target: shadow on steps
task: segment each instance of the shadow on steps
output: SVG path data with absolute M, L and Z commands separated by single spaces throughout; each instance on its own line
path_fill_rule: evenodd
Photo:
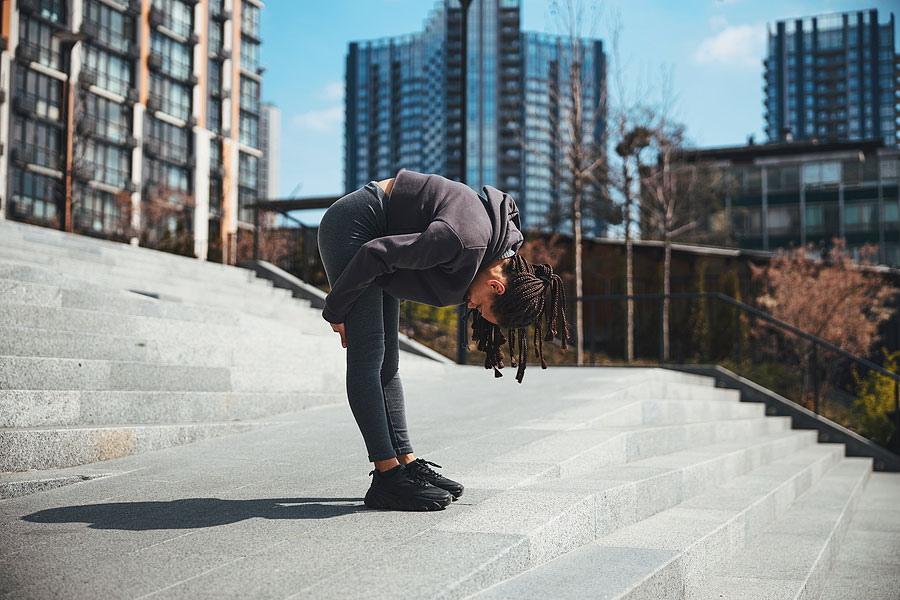
M 88 523 L 90 529 L 110 529 L 136 531 L 149 530 L 206 528 L 229 524 L 252 518 L 283 519 L 323 519 L 370 510 L 362 504 L 363 498 L 284 498 L 241 500 L 228 500 L 216 498 L 189 498 L 170 501 L 120 502 L 61 507 L 43 510 L 21 517 L 26 521 L 37 523 Z

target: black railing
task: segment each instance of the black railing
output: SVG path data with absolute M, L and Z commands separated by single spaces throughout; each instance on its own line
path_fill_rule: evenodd
M 856 398 L 864 380 L 859 375 L 860 370 L 886 378 L 887 382 L 881 382 L 881 393 L 888 381 L 893 389 L 893 430 L 891 447 L 900 452 L 900 375 L 810 333 L 797 328 L 758 309 L 723 293 L 687 293 L 584 296 L 584 348 L 592 364 L 596 364 L 598 346 L 604 348 L 611 357 L 625 357 L 624 347 L 621 354 L 609 347 L 611 343 L 618 343 L 618 335 L 609 335 L 611 329 L 622 329 L 622 342 L 624 346 L 624 312 L 619 305 L 604 314 L 603 308 L 623 304 L 629 299 L 642 306 L 634 320 L 636 329 L 643 325 L 641 333 L 644 364 L 649 348 L 648 340 L 655 326 L 657 364 L 666 364 L 694 362 L 725 363 L 742 376 L 749 369 L 757 380 L 763 370 L 752 368 L 767 362 L 802 381 L 801 406 L 811 394 L 810 410 L 821 415 L 820 402 L 832 387 L 831 396 L 840 396 L 844 404 Z M 705 311 L 706 323 L 690 322 L 696 315 L 684 316 L 690 312 L 682 304 L 679 319 L 670 319 L 670 338 L 677 337 L 678 344 L 673 344 L 673 359 L 664 357 L 665 339 L 663 312 L 666 298 L 672 304 L 686 301 L 722 304 L 714 321 L 721 327 L 727 323 L 731 351 L 723 352 L 721 348 L 723 341 L 716 331 L 711 331 L 712 316 Z M 692 348 L 685 349 L 685 339 L 699 334 L 690 327 L 705 327 L 708 337 L 715 338 L 720 347 L 717 354 L 703 349 L 701 343 L 694 343 Z M 807 343 L 800 351 L 785 352 L 791 335 Z M 840 357 L 846 364 L 829 364 L 828 354 Z M 777 381 L 757 381 L 761 386 L 778 388 Z M 787 390 L 773 389 L 787 397 L 798 395 Z M 840 391 L 840 385 L 855 388 L 850 392 Z M 886 447 L 888 434 L 884 434 L 879 442 Z M 655 304 L 653 312 L 647 312 L 647 302 Z M 733 314 L 722 318 L 722 307 Z M 577 298 L 569 298 L 569 303 L 573 308 Z M 570 323 L 570 328 L 574 336 L 574 323 Z M 824 416 L 834 419 L 834 412 Z

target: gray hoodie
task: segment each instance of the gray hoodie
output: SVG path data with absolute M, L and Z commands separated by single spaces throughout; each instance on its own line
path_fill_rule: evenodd
M 482 196 L 463 184 L 432 174 L 423 174 L 402 169 L 395 178 L 386 209 L 387 235 L 365 243 L 353 257 L 334 284 L 326 299 L 323 316 L 330 323 L 342 323 L 357 298 L 373 283 L 392 296 L 434 306 L 447 306 L 460 304 L 477 272 L 499 259 L 514 254 L 524 242 L 517 206 L 511 196 L 491 186 L 484 186 Z

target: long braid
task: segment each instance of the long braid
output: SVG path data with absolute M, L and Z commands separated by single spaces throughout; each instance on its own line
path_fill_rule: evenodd
M 516 380 L 521 384 L 527 363 L 528 335 L 527 329 L 531 324 L 535 328 L 533 341 L 536 356 L 540 361 L 542 369 L 547 369 L 547 364 L 543 354 L 543 341 L 551 341 L 560 334 L 563 349 L 567 349 L 568 325 L 565 312 L 565 290 L 561 279 L 548 264 L 532 265 L 516 254 L 504 266 L 503 271 L 507 278 L 506 292 L 496 297 L 492 309 L 498 320 L 507 330 L 511 364 L 517 368 Z M 507 342 L 500 325 L 494 325 L 476 313 L 472 326 L 474 340 L 478 341 L 478 349 L 486 353 L 484 367 L 495 371 L 495 377 L 502 377 L 499 369 L 503 367 L 502 345 Z M 549 290 L 549 302 L 545 296 Z

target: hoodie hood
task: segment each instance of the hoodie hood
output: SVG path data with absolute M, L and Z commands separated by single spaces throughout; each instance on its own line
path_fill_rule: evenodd
M 479 270 L 498 260 L 510 251 L 517 252 L 524 242 L 524 237 L 522 233 L 518 208 L 512 196 L 494 187 L 485 185 L 482 189 L 481 199 L 491 221 L 491 236 L 486 248 L 486 251 Z

